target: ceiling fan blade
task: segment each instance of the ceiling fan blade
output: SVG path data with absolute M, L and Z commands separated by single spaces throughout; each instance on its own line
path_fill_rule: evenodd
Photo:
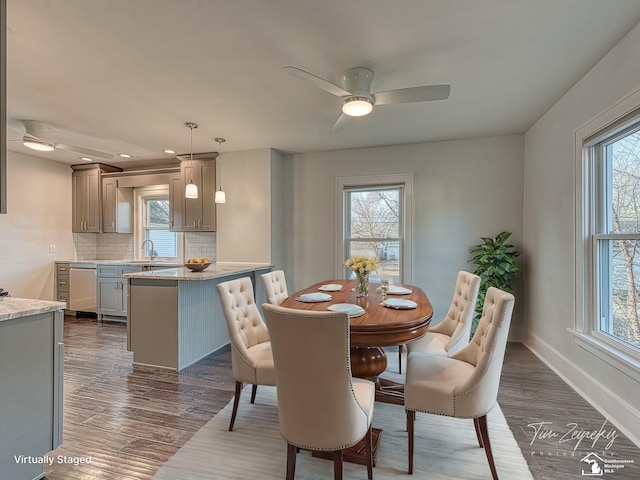
M 336 133 L 342 130 L 352 122 L 350 121 L 354 118 L 343 113 L 338 118 L 333 126 L 331 130 L 331 134 Z
M 58 143 L 56 143 L 54 148 L 57 148 L 82 154 L 107 160 L 110 160 L 114 158 L 114 154 L 111 154 L 77 146 Z
M 375 93 L 375 104 L 379 105 L 404 103 L 423 102 L 428 101 L 443 100 L 448 98 L 450 94 L 450 85 L 444 84 L 440 85 L 434 85 L 418 87 L 412 87 Z
M 317 87 L 322 89 L 338 97 L 349 96 L 351 93 L 336 85 L 328 81 L 310 73 L 293 66 L 286 66 L 281 69 L 286 72 Z

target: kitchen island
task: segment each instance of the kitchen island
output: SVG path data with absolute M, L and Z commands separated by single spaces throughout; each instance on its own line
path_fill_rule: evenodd
M 63 401 L 63 310 L 67 305 L 63 302 L 18 298 L 0 298 L 0 377 L 2 381 L 0 392 L 0 477 L 10 479 L 33 479 L 44 477 L 43 460 L 48 458 L 47 453 L 56 448 L 62 441 Z
M 218 283 L 247 276 L 252 280 L 257 305 L 266 301 L 260 275 L 271 270 L 271 266 L 263 264 L 214 264 L 202 272 L 194 272 L 184 267 L 125 274 L 129 285 L 127 326 L 128 332 L 128 350 L 133 352 L 133 364 L 161 367 L 179 371 L 227 345 L 229 340 L 226 322 L 216 287 Z

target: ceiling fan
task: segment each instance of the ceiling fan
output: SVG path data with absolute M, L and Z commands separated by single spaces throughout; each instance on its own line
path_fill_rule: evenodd
M 60 143 L 53 140 L 54 134 L 56 130 L 54 126 L 41 121 L 31 120 L 21 120 L 25 130 L 24 132 L 9 126 L 7 127 L 23 135 L 21 140 L 9 140 L 12 141 L 20 141 L 25 146 L 32 149 L 40 151 L 52 151 L 56 149 L 66 150 L 88 156 L 106 160 L 113 159 L 115 155 L 83 147 L 67 144 Z
M 326 91 L 342 99 L 342 113 L 332 128 L 332 133 L 339 131 L 348 123 L 348 117 L 368 115 L 376 105 L 382 105 L 443 100 L 448 98 L 450 94 L 450 85 L 446 84 L 412 87 L 373 93 L 370 88 L 374 78 L 374 73 L 369 69 L 362 67 L 351 68 L 343 73 L 341 77 L 341 87 L 335 84 L 315 75 L 293 66 L 287 66 L 282 69 L 292 75 Z

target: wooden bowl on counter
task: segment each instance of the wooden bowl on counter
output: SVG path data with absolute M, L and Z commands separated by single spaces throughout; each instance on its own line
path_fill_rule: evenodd
M 193 272 L 199 272 L 203 271 L 211 265 L 211 261 L 206 263 L 185 263 L 185 266 Z

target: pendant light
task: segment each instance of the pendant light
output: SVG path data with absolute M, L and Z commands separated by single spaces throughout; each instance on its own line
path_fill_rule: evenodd
M 192 122 L 186 122 L 184 125 L 190 129 L 191 146 L 190 144 L 191 159 L 190 166 L 191 166 L 190 173 L 191 171 L 190 182 L 186 185 L 185 194 L 186 198 L 198 199 L 198 189 L 197 185 L 193 183 L 193 144 L 192 140 L 193 136 L 193 129 L 198 127 L 198 125 Z
M 219 186 L 220 184 L 219 190 L 215 192 L 214 202 L 217 204 L 222 204 L 226 203 L 226 195 L 221 186 L 221 174 L 222 166 L 220 166 L 220 177 Z M 219 143 L 219 153 L 217 159 L 219 160 L 221 156 L 221 147 L 222 143 L 226 141 L 224 138 L 218 138 L 213 139 Z

